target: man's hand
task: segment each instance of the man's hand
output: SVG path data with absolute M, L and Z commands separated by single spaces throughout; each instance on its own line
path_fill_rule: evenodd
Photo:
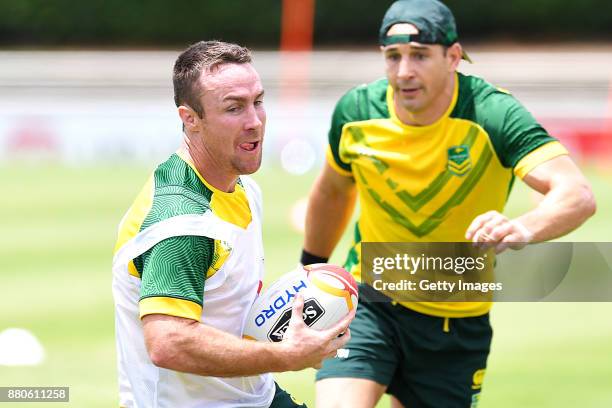
M 355 310 L 352 311 L 339 322 L 329 329 L 323 330 L 317 330 L 309 328 L 304 322 L 302 317 L 304 303 L 303 296 L 298 293 L 293 303 L 291 319 L 288 328 L 280 345 L 290 361 L 289 370 L 296 371 L 311 367 L 319 369 L 324 359 L 334 357 L 337 349 L 343 347 L 350 339 L 350 331 L 348 327 L 355 315 Z
M 574 230 L 595 213 L 596 203 L 589 183 L 569 157 L 564 155 L 549 160 L 537 166 L 523 177 L 523 181 L 534 190 L 544 195 L 538 206 L 515 219 L 511 220 L 496 211 L 490 211 L 475 218 L 467 230 L 465 235 L 466 239 L 495 247 L 498 253 L 508 248 L 519 249 L 531 242 L 542 242 L 557 238 Z
M 466 232 L 465 238 L 475 243 L 483 243 L 489 246 L 494 246 L 496 253 L 500 253 L 509 247 L 513 249 L 520 249 L 533 240 L 533 234 L 523 224 L 516 220 L 511 220 L 502 214 L 496 211 L 490 211 L 476 217 L 472 222 Z

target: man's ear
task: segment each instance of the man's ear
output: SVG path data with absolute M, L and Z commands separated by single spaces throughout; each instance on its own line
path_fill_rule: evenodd
M 196 131 L 200 124 L 201 120 L 199 116 L 192 108 L 187 105 L 180 105 L 177 110 L 183 124 L 185 130 Z
M 462 47 L 459 43 L 455 43 L 448 47 L 447 52 L 447 57 L 449 60 L 449 67 L 452 72 L 456 71 L 459 64 L 462 58 L 463 51 Z

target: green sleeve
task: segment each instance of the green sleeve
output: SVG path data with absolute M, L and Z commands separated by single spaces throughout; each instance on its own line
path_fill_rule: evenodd
M 353 122 L 360 120 L 359 116 L 358 93 L 358 88 L 355 88 L 344 95 L 337 104 L 333 113 L 331 126 L 328 135 L 328 140 L 330 149 L 334 162 L 343 170 L 350 172 L 351 170 L 351 165 L 341 160 L 339 153 L 340 140 L 343 127 L 346 123 Z
M 496 91 L 484 98 L 480 111 L 482 118 L 480 123 L 484 123 L 484 127 L 490 136 L 492 143 L 503 166 L 509 168 L 514 168 L 519 161 L 528 154 L 544 144 L 556 141 L 536 120 L 531 114 L 519 101 L 509 94 L 501 91 Z
M 161 241 L 141 256 L 142 264 L 141 300 L 152 297 L 164 297 L 187 300 L 202 306 L 203 300 L 203 293 L 206 274 L 212 262 L 214 251 L 214 240 L 208 237 L 192 236 L 178 236 Z

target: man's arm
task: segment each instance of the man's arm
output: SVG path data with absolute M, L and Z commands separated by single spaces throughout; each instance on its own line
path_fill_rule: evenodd
M 562 155 L 536 166 L 522 180 L 533 189 L 544 195 L 543 199 L 536 208 L 512 220 L 495 211 L 491 211 L 476 217 L 466 232 L 466 239 L 476 242 L 498 243 L 498 252 L 515 243 L 542 242 L 560 237 L 572 231 L 578 227 L 594 214 L 596 209 L 595 199 L 589 183 L 568 155 Z
M 147 349 L 152 362 L 158 367 L 205 376 L 230 377 L 247 376 L 270 372 L 295 371 L 310 367 L 319 367 L 323 359 L 333 356 L 338 348 L 343 347 L 350 338 L 349 324 L 354 316 L 354 311 L 330 329 L 319 331 L 308 328 L 302 320 L 303 298 L 299 294 L 294 301 L 291 321 L 284 339 L 279 343 L 260 342 L 242 339 L 194 320 L 167 315 L 155 314 L 144 316 L 142 321 Z
M 310 195 L 306 217 L 306 221 L 304 251 L 322 258 L 329 258 L 342 235 L 351 217 L 354 208 L 356 196 L 356 189 L 354 181 L 351 177 L 341 175 L 332 168 L 329 163 L 325 162 L 323 170 L 313 185 Z

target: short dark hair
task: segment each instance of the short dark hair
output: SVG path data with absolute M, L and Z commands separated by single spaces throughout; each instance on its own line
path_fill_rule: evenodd
M 240 64 L 251 63 L 252 59 L 250 50 L 236 44 L 217 41 L 200 41 L 190 46 L 179 55 L 174 65 L 173 72 L 174 99 L 177 107 L 183 104 L 187 104 L 201 117 L 203 117 L 203 108 L 200 102 L 201 91 L 198 81 L 202 72 L 209 72 L 220 65 L 228 63 L 236 63 Z

